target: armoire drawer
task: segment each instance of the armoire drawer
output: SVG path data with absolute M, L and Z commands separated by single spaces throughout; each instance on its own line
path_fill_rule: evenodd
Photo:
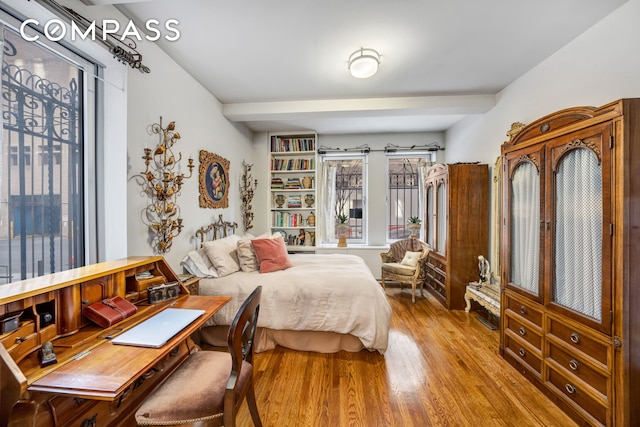
M 517 337 L 514 337 L 510 334 L 505 334 L 505 351 L 511 354 L 513 359 L 526 367 L 530 371 L 534 372 L 540 378 L 542 362 L 539 352 L 533 350 L 529 345 L 525 344 L 525 341 Z
M 513 297 L 507 293 L 505 293 L 505 308 L 513 312 L 539 327 L 542 327 L 542 310 L 538 308 L 533 302 L 529 301 L 522 301 Z
M 596 338 L 593 333 L 581 328 L 572 326 L 552 317 L 548 317 L 549 321 L 548 330 L 548 334 L 567 344 L 571 348 L 578 350 L 605 366 L 609 366 L 609 352 L 613 346 Z
M 559 346 L 550 341 L 548 343 L 548 358 L 566 370 L 567 377 L 575 376 L 588 384 L 604 396 L 608 396 L 610 376 L 591 366 L 585 361 L 583 356 L 578 354 L 574 354 Z
M 542 333 L 539 327 L 518 316 L 517 316 L 510 312 L 507 312 L 505 318 L 505 329 L 515 334 L 525 341 L 529 343 L 537 349 L 542 351 Z
M 587 386 L 582 386 L 573 381 L 571 377 L 548 365 L 548 375 L 547 384 L 550 389 L 557 394 L 571 401 L 577 405 L 580 412 L 584 412 L 585 418 L 592 418 L 595 425 L 607 425 L 607 408 L 606 403 L 601 402 L 588 392 Z

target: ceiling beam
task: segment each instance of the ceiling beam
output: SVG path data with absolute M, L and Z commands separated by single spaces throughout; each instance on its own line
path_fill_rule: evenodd
M 247 103 L 231 103 L 222 105 L 222 111 L 225 117 L 235 122 L 254 121 L 263 121 L 313 117 L 320 118 L 363 117 L 427 115 L 454 115 L 477 114 L 485 113 L 496 105 L 496 98 L 494 94 L 488 95 L 462 95 L 403 97 L 317 100 L 289 101 Z

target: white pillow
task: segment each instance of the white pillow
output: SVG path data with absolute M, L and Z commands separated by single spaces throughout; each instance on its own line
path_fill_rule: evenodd
M 245 272 L 251 272 L 259 270 L 256 253 L 250 241 L 256 238 L 268 238 L 275 237 L 268 233 L 264 233 L 256 237 L 252 236 L 248 239 L 246 235 L 237 242 L 237 252 L 238 262 L 241 270 Z M 277 237 L 281 236 L 277 232 Z
M 218 277 L 223 277 L 238 271 L 240 270 L 237 253 L 237 243 L 241 238 L 235 234 L 221 239 L 204 243 L 203 245 L 205 252 L 211 263 L 218 273 Z
M 199 277 L 218 277 L 218 273 L 211 263 L 203 248 L 196 250 L 190 251 L 184 259 L 180 263 L 183 268 L 188 272 Z
M 404 256 L 401 262 L 402 265 L 408 265 L 406 266 L 416 267 L 419 259 L 422 254 L 422 252 L 417 252 L 407 251 Z

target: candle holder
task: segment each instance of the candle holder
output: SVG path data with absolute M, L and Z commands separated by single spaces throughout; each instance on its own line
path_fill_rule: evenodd
M 240 187 L 241 197 L 242 202 L 241 207 L 241 215 L 242 217 L 244 230 L 247 231 L 253 227 L 252 222 L 254 216 L 251 203 L 253 198 L 255 189 L 257 186 L 257 179 L 253 180 L 251 173 L 252 164 L 248 164 L 243 160 L 242 164 L 244 171 Z
M 160 122 L 149 126 L 148 132 L 159 136 L 160 142 L 155 149 L 145 148 L 142 158 L 145 162 L 145 170 L 134 177 L 141 178 L 142 192 L 149 197 L 150 202 L 143 210 L 141 214 L 143 223 L 148 226 L 152 239 L 151 244 L 157 253 L 162 254 L 169 252 L 172 245 L 172 239 L 180 233 L 183 227 L 180 209 L 176 201 L 177 197 L 180 193 L 184 180 L 191 177 L 194 166 L 193 159 L 189 157 L 187 167 L 189 171 L 188 176 L 180 172 L 181 153 L 174 155 L 172 148 L 181 137 L 175 129 L 175 121 L 170 122 L 165 129 L 162 125 L 162 116 Z

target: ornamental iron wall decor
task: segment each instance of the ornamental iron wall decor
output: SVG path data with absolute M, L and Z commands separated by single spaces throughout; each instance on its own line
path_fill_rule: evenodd
M 184 179 L 191 177 L 194 166 L 192 157 L 188 159 L 189 176 L 180 172 L 181 153 L 174 155 L 172 148 L 182 136 L 175 130 L 175 122 L 171 121 L 166 128 L 162 128 L 162 116 L 160 122 L 149 126 L 148 133 L 159 135 L 160 142 L 155 149 L 144 148 L 145 170 L 136 176 L 143 187 L 142 192 L 150 197 L 150 203 L 142 210 L 142 222 L 148 226 L 152 239 L 151 243 L 158 254 L 168 253 L 172 245 L 172 239 L 180 233 L 183 227 L 182 220 L 179 216 L 180 209 L 176 201 L 177 197 L 180 193 Z M 178 173 L 174 172 L 177 167 Z

